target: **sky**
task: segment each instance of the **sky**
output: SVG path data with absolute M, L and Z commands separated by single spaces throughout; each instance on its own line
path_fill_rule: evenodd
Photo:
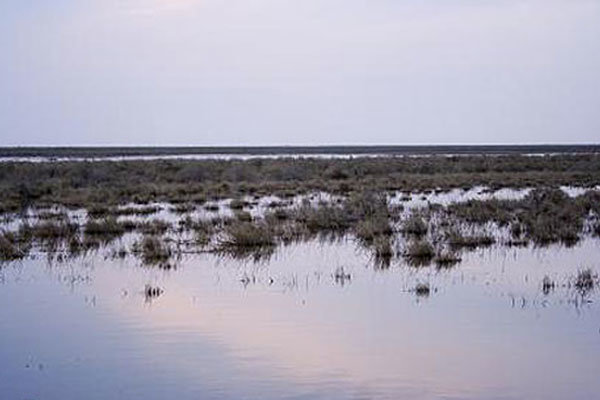
M 0 145 L 257 145 L 566 143 L 598 143 L 600 138 L 600 0 L 75 0 L 1 0 L 0 9 Z

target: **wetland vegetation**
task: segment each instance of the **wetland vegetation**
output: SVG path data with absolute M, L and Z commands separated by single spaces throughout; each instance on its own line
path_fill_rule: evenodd
M 435 265 L 438 270 L 449 269 L 460 263 L 466 253 L 489 247 L 543 247 L 553 244 L 573 246 L 586 237 L 597 237 L 600 230 L 600 156 L 596 154 L 563 154 L 549 156 L 499 155 L 317 159 L 274 158 L 270 159 L 189 161 L 173 160 L 94 162 L 0 163 L 0 187 L 2 192 L 3 228 L 0 237 L 0 262 L 6 263 L 24 259 L 40 251 L 55 260 L 69 260 L 109 247 L 113 258 L 133 257 L 145 265 L 171 270 L 185 254 L 210 253 L 229 258 L 262 262 L 270 259 L 278 248 L 301 242 L 350 240 L 369 255 L 374 268 L 388 268 L 394 263 L 416 268 Z M 586 269 L 568 284 L 582 294 L 594 289 L 598 276 Z M 461 201 L 443 200 L 450 193 L 466 193 L 478 186 L 477 193 Z M 541 283 L 543 293 L 550 293 L 558 284 L 547 275 Z M 514 192 L 508 197 L 496 196 L 507 187 Z M 424 286 L 414 289 L 418 295 L 430 294 Z M 348 280 L 351 276 L 344 271 L 337 280 Z
M 505 187 L 519 188 L 530 187 L 557 187 L 563 185 L 593 187 L 600 184 L 600 154 L 562 154 L 542 156 L 507 155 L 483 156 L 479 155 L 411 157 L 362 157 L 347 159 L 284 158 L 237 160 L 161 160 L 74 162 L 0 162 L 0 212 L 16 212 L 26 207 L 60 205 L 87 209 L 101 215 L 112 207 L 129 203 L 144 204 L 159 202 L 175 204 L 200 204 L 225 198 L 238 199 L 243 196 L 258 196 L 275 195 L 285 200 L 299 194 L 320 191 L 343 195 L 370 190 L 378 192 L 401 191 L 445 191 L 455 188 L 485 186 L 493 190 Z M 123 209 L 124 213 L 152 212 L 149 208 Z M 239 207 L 245 205 L 236 201 L 233 206 Z
M 17 163 L 0 163 L 1 186 L 5 219 L 19 221 L 16 229 L 4 229 L 0 243 L 0 257 L 5 261 L 24 258 L 36 243 L 49 252 L 80 253 L 124 237 L 132 237 L 119 253 L 137 255 L 144 263 L 170 267 L 169 259 L 185 252 L 213 252 L 236 257 L 264 258 L 270 256 L 278 246 L 311 239 L 334 240 L 344 237 L 354 238 L 359 246 L 371 253 L 376 264 L 385 266 L 398 259 L 416 267 L 434 263 L 440 268 L 455 265 L 462 258 L 460 253 L 494 245 L 513 246 L 543 246 L 554 243 L 573 245 L 586 235 L 597 235 L 600 218 L 600 192 L 593 185 L 600 183 L 600 156 L 594 154 L 527 157 L 522 155 L 400 158 L 361 158 L 345 160 L 281 159 L 234 161 L 176 161 Z M 491 196 L 441 204 L 434 200 L 450 190 L 463 190 L 486 184 L 480 192 Z M 507 185 L 527 189 L 522 196 L 506 199 L 494 197 L 494 192 Z M 567 182 L 581 185 L 580 193 L 572 196 L 559 186 Z M 410 207 L 412 197 L 427 200 L 417 207 Z M 69 217 L 69 213 L 79 215 L 79 219 Z

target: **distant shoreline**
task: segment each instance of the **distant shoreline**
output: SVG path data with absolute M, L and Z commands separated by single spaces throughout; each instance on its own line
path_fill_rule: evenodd
M 380 155 L 384 156 L 403 155 L 465 155 L 486 154 L 490 155 L 499 154 L 532 154 L 536 155 L 558 153 L 600 153 L 600 145 L 596 144 L 576 145 L 551 145 L 413 145 L 391 146 L 380 145 L 372 146 L 206 146 L 184 147 L 59 147 L 0 147 L 0 158 L 25 157 L 116 157 L 139 156 L 176 156 L 211 155 L 288 156 L 323 155 Z

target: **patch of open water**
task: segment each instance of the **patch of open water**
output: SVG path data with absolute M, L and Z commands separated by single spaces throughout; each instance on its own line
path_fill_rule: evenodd
M 598 239 L 586 239 L 571 248 L 553 246 L 546 248 L 492 248 L 464 254 L 463 261 L 452 269 L 414 268 L 398 262 L 383 270 L 373 268 L 368 253 L 360 251 L 350 238 L 341 241 L 300 243 L 281 248 L 270 260 L 258 264 L 233 260 L 209 254 L 185 255 L 171 271 L 142 267 L 135 257 L 118 260 L 104 257 L 104 251 L 64 263 L 49 263 L 44 254 L 0 268 L 0 386 L 2 398 L 29 399 L 107 398 L 184 399 L 343 399 L 354 398 L 399 399 L 594 399 L 600 389 L 597 373 L 600 362 L 600 312 L 597 289 L 583 295 L 572 286 L 573 278 L 582 268 L 600 272 Z M 544 295 L 541 282 L 546 275 L 557 284 Z M 419 295 L 414 289 L 420 284 L 428 285 L 430 292 Z M 337 269 L 344 268 L 345 279 L 335 279 Z M 147 286 L 160 288 L 160 292 L 148 293 Z

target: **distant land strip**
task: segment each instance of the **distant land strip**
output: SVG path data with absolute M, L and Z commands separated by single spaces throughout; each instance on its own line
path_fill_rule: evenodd
M 564 145 L 548 144 L 546 145 L 417 145 L 333 146 L 192 146 L 162 147 L 0 147 L 0 157 L 108 157 L 131 156 L 166 156 L 189 155 L 304 155 L 318 154 L 367 155 L 402 155 L 487 154 L 541 154 L 564 153 L 600 153 L 600 144 Z

